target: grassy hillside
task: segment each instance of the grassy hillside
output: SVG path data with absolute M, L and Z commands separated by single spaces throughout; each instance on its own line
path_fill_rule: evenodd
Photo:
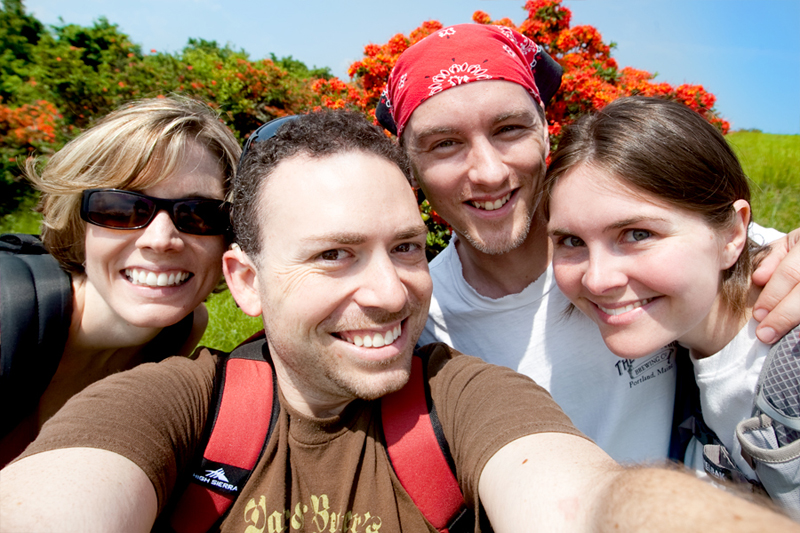
M 776 135 L 748 132 L 730 133 L 727 138 L 739 157 L 745 170 L 752 180 L 754 220 L 765 226 L 787 231 L 800 227 L 800 136 Z M 248 317 L 238 310 L 228 291 L 210 296 L 208 303 L 211 316 L 209 326 L 200 344 L 229 351 L 241 341 L 261 328 L 261 319 Z M 0 220 L 0 232 L 14 232 L 37 233 L 40 217 L 32 211 L 34 206 L 31 202 L 21 206 L 17 211 Z
M 727 135 L 727 139 L 734 149 L 745 171 L 752 181 L 754 220 L 763 226 L 776 228 L 785 232 L 800 227 L 800 135 L 775 135 L 752 132 L 738 132 Z

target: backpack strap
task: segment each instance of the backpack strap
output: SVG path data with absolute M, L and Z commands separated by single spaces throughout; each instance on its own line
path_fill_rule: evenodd
M 695 379 L 693 365 L 690 359 L 689 350 L 675 342 L 670 348 L 675 351 L 676 379 L 675 400 L 668 456 L 671 460 L 682 463 L 693 437 L 705 446 L 719 444 L 720 442 L 714 431 L 706 425 L 703 418 L 700 400 L 700 391 Z
M 262 349 L 267 343 L 262 339 L 240 345 L 223 361 L 217 375 L 216 404 L 209 415 L 210 429 L 202 458 L 197 466 L 190 471 L 191 480 L 170 517 L 170 525 L 177 533 L 198 533 L 208 531 L 226 514 L 247 481 L 268 443 L 280 410 L 275 373 L 270 360 L 264 356 Z M 247 413 L 247 424 L 242 424 L 242 413 Z
M 387 452 L 391 463 L 401 483 L 423 515 L 440 532 L 453 532 L 472 527 L 474 520 L 466 505 L 455 474 L 455 466 L 432 402 L 426 376 L 426 361 L 416 355 L 412 359 L 411 377 L 401 390 L 381 398 L 382 423 Z
M 796 327 L 788 333 L 772 346 L 760 373 L 753 415 L 765 414 L 771 418 L 776 429 L 776 436 L 779 446 L 786 446 L 800 438 L 800 327 Z
M 36 406 L 41 395 L 47 387 L 58 366 L 67 340 L 72 313 L 72 279 L 60 266 L 56 259 L 47 253 L 36 236 L 20 234 L 0 235 L 0 387 L 2 404 L 19 406 L 4 417 L 1 434 L 5 434 Z
M 262 331 L 238 347 L 224 360 L 217 376 L 217 405 L 208 417 L 212 424 L 200 464 L 191 471 L 191 479 L 170 517 L 170 527 L 178 533 L 200 533 L 210 530 L 228 511 L 248 479 L 266 447 L 276 422 L 280 408 L 277 393 L 276 377 L 271 362 L 262 352 L 264 344 Z M 464 503 L 462 494 L 454 473 L 455 468 L 428 390 L 423 360 L 416 356 L 412 358 L 412 372 L 408 384 L 401 390 L 381 399 L 383 429 L 390 461 L 403 486 L 429 522 L 441 532 L 472 531 L 473 517 Z M 241 424 L 241 415 L 248 412 L 248 425 Z
M 752 417 L 737 424 L 736 434 L 741 446 L 741 455 L 757 474 L 760 483 L 772 499 L 794 520 L 800 521 L 800 327 L 795 327 L 771 347 L 762 367 L 757 386 Z

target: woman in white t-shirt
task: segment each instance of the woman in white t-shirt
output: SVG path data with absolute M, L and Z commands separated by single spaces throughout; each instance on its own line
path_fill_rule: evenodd
M 758 378 L 770 347 L 756 339 L 752 308 L 760 289 L 751 282 L 751 273 L 764 250 L 747 238 L 751 214 L 749 183 L 735 155 L 719 131 L 696 112 L 679 103 L 653 98 L 621 98 L 595 114 L 583 118 L 566 130 L 548 168 L 542 200 L 553 248 L 553 266 L 557 284 L 573 305 L 568 312 L 579 309 L 597 324 L 608 348 L 617 355 L 630 360 L 644 356 L 675 341 L 689 350 L 699 391 L 703 418 L 726 448 L 737 467 L 751 480 L 757 476 L 742 456 L 735 429 L 738 423 L 751 417 Z M 697 465 L 703 455 L 690 447 L 685 461 Z

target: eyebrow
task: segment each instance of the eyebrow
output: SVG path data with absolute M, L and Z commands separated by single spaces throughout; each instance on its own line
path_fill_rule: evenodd
M 301 240 L 311 243 L 333 243 L 345 245 L 359 245 L 367 242 L 368 236 L 362 233 L 350 232 L 329 232 L 304 238 Z M 423 223 L 398 230 L 394 235 L 394 240 L 403 240 L 417 237 L 427 233 L 427 228 Z
M 621 229 L 625 227 L 638 224 L 645 221 L 650 222 L 659 222 L 666 223 L 670 222 L 666 218 L 658 217 L 639 216 L 637 217 L 632 217 L 615 222 L 603 228 L 603 232 L 611 230 Z M 555 236 L 568 236 L 573 234 L 573 233 L 561 228 L 555 228 L 547 233 Z

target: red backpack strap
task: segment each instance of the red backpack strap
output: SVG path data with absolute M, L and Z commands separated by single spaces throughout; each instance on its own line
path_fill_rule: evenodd
M 432 402 L 427 384 L 425 363 L 428 361 L 414 355 L 409 381 L 404 388 L 381 399 L 382 422 L 388 456 L 398 478 L 424 516 L 440 532 L 453 532 L 468 528 L 472 529 L 474 516 L 467 508 L 455 475 L 455 467 Z
M 217 378 L 217 399 L 215 409 L 208 415 L 212 425 L 201 461 L 190 473 L 191 479 L 170 517 L 170 526 L 178 533 L 201 533 L 210 530 L 229 509 L 245 484 L 267 445 L 280 409 L 277 393 L 276 377 L 270 360 L 262 354 L 263 340 L 240 345 L 222 363 Z

